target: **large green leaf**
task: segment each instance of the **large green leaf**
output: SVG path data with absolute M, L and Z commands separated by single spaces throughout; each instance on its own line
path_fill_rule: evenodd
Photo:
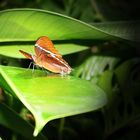
M 140 21 L 132 21 L 116 22 L 112 22 L 97 24 L 94 23 L 93 26 L 70 17 L 62 15 L 57 13 L 41 10 L 30 9 L 26 9 L 22 8 L 24 9 L 17 9 L 1 11 L 0 14 L 0 42 L 27 41 L 34 41 L 39 37 L 43 35 L 49 36 L 52 40 L 60 40 L 83 39 L 104 40 L 113 39 L 113 37 L 121 38 L 123 39 L 135 41 L 139 41 L 139 35 L 140 27 L 139 25 Z
M 113 37 L 109 35 L 105 33 L 104 33 L 95 27 L 85 23 L 69 17 L 59 14 L 47 11 L 40 10 L 26 9 L 14 9 L 16 10 L 11 10 L 1 11 L 0 14 L 0 42 L 7 42 L 12 41 L 10 42 L 17 41 L 34 41 L 39 37 L 43 35 L 47 36 L 53 40 L 57 40 L 84 39 L 94 39 L 94 40 L 98 39 L 103 40 L 110 39 Z
M 22 49 L 33 54 L 33 46 L 35 43 L 35 40 L 39 37 L 44 35 L 48 36 L 53 40 L 65 40 L 55 44 L 56 47 L 63 55 L 72 53 L 84 50 L 88 48 L 87 46 L 81 45 L 76 43 L 72 41 L 67 41 L 66 43 L 66 40 L 76 39 L 89 39 L 96 38 L 94 39 L 104 38 L 108 37 L 108 35 L 103 33 L 100 31 L 91 26 L 74 19 L 58 14 L 51 12 L 47 12 L 42 10 L 24 9 L 19 9 L 15 10 L 8 10 L 0 12 L 0 31 L 1 29 L 0 36 L 0 54 L 12 57 L 20 58 L 24 58 L 24 56 L 19 53 L 17 50 Z M 90 36 L 92 35 L 93 37 Z
M 24 58 L 26 57 L 22 55 L 19 51 L 20 49 L 32 54 L 36 53 L 34 52 L 34 48 L 33 45 L 3 45 L 5 46 L 1 45 L 0 48 L 0 54 L 3 55 L 16 58 Z M 88 49 L 88 47 L 86 46 L 74 44 L 55 44 L 56 49 L 63 55 L 65 55 L 81 51 Z
M 36 124 L 34 135 L 35 136 L 37 135 L 48 121 L 58 118 L 60 118 L 86 112 L 92 111 L 100 108 L 106 104 L 106 96 L 104 92 L 98 86 L 94 85 L 93 85 L 89 82 L 88 81 L 77 78 L 70 76 L 51 75 L 47 75 L 42 71 L 36 70 L 33 74 L 31 70 L 27 70 L 22 68 L 17 68 L 5 66 L 0 66 L 1 80 L 0 84 L 4 89 L 11 90 L 11 93 L 14 93 L 27 108 L 31 111 L 35 118 Z
M 109 22 L 101 23 L 97 23 L 91 24 L 95 27 L 96 27 L 101 30 L 108 34 L 110 34 L 110 35 L 118 37 L 123 39 L 128 40 L 139 42 L 140 40 L 140 22 L 139 20 L 137 21 L 123 21 Z
M 18 51 L 19 49 L 28 50 L 28 52 L 33 52 L 33 46 L 37 38 L 44 35 L 45 35 L 51 38 L 49 39 L 56 40 L 56 45 L 57 49 L 63 54 L 68 54 L 80 51 L 87 49 L 87 45 L 85 47 L 81 41 L 82 40 L 86 40 L 87 42 L 85 43 L 91 42 L 91 40 L 97 41 L 98 40 L 111 40 L 116 38 L 117 39 L 124 39 L 128 40 L 137 41 L 139 40 L 139 22 L 122 22 L 118 23 L 118 22 L 102 24 L 95 24 L 92 26 L 88 24 L 72 18 L 59 14 L 52 12 L 42 10 L 28 9 L 15 9 L 13 10 L 9 10 L 1 11 L 0 14 L 0 47 L 0 54 L 5 55 L 12 57 L 23 58 L 23 54 L 22 56 Z M 82 43 L 82 45 L 78 45 L 81 44 Z

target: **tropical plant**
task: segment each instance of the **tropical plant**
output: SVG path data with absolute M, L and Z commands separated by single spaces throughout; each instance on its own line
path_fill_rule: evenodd
M 106 139 L 114 133 L 122 128 L 131 124 L 139 119 L 139 94 L 140 76 L 139 74 L 140 66 L 139 52 L 136 45 L 138 44 L 139 40 L 138 32 L 139 30 L 139 21 L 111 22 L 94 23 L 88 24 L 70 17 L 49 11 L 23 8 L 24 9 L 17 9 L 1 11 L 0 14 L 0 84 L 0 113 L 1 135 L 2 139 L 16 140 L 21 139 L 36 139 L 40 140 L 44 139 L 89 139 L 93 138 L 100 139 Z M 62 76 L 58 74 L 46 73 L 44 70 L 40 69 L 33 70 L 28 68 L 30 61 L 25 59 L 23 55 L 19 53 L 19 50 L 23 50 L 33 54 L 35 41 L 39 36 L 48 36 L 54 43 L 57 49 L 64 57 L 74 69 L 70 75 Z M 71 9 L 67 9 L 67 13 L 71 11 Z M 134 132 L 132 131 L 131 136 L 132 138 Z M 115 137 L 118 139 L 124 137 Z

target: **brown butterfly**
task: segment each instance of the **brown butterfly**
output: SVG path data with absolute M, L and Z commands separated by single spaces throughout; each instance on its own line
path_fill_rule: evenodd
M 52 42 L 48 37 L 44 36 L 40 37 L 36 42 L 35 47 L 35 55 L 32 55 L 28 53 L 21 50 L 19 50 L 25 57 L 29 59 L 34 61 L 35 65 L 39 65 L 38 66 L 46 69 L 50 71 L 55 73 L 59 73 L 63 75 L 64 74 L 68 74 L 70 73 L 72 69 L 67 62 L 63 59 L 61 54 L 56 50 Z

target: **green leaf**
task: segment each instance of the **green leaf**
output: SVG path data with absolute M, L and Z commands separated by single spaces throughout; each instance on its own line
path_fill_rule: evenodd
M 140 22 L 139 20 L 137 21 L 119 21 L 113 22 L 99 23 L 95 23 L 91 24 L 95 27 L 96 27 L 102 31 L 110 35 L 123 39 L 133 41 L 139 42 L 140 40 Z
M 112 38 L 112 37 L 105 33 L 90 25 L 72 18 L 59 14 L 52 12 L 42 10 L 26 9 L 15 9 L 13 10 L 9 10 L 1 11 L 0 14 L 0 42 L 7 42 L 12 41 L 10 42 L 17 41 L 34 41 L 39 37 L 43 35 L 47 36 L 53 40 L 61 40 L 80 39 L 100 39 L 100 40 L 104 39 L 108 39 Z
M 52 12 L 42 10 L 28 9 L 16 9 L 12 10 L 8 10 L 2 11 L 0 13 L 0 47 L 0 54 L 12 57 L 21 58 L 23 58 L 23 54 L 22 56 L 18 51 L 19 49 L 28 50 L 29 52 L 33 52 L 33 47 L 31 47 L 35 44 L 35 40 L 41 36 L 48 36 L 51 40 L 56 41 L 55 44 L 56 47 L 63 55 L 81 51 L 87 49 L 88 47 L 80 43 L 84 40 L 88 41 L 85 43 L 91 43 L 91 39 L 92 40 L 96 41 L 101 40 L 99 41 L 116 39 L 114 38 L 119 39 L 119 38 L 128 40 L 137 41 L 139 40 L 139 21 L 135 22 L 122 22 L 118 23 L 118 22 L 99 24 L 95 24 L 92 26 L 88 24 L 72 18 L 59 14 Z
M 123 116 L 120 116 L 119 108 L 122 100 L 119 95 L 118 90 L 116 90 L 116 86 L 115 88 L 112 82 L 113 80 L 114 72 L 109 70 L 108 70 L 104 72 L 99 79 L 97 83 L 101 88 L 105 91 L 108 98 L 108 103 L 103 110 L 103 113 L 105 125 L 105 135 L 107 136 L 116 130 L 116 126 L 117 127 L 121 124 L 119 119 Z M 122 121 L 122 118 L 121 119 Z
M 35 136 L 34 138 L 32 134 L 33 132 L 33 126 L 27 122 L 22 118 L 14 111 L 10 108 L 2 103 L 0 103 L 0 124 L 18 133 L 27 138 L 31 140 L 44 140 L 48 139 L 46 138 L 41 134 L 37 135 L 39 136 L 35 138 Z
M 115 70 L 111 71 L 105 71 L 100 77 L 97 83 L 101 88 L 105 91 L 108 98 L 108 103 L 105 107 L 103 112 L 104 116 L 105 126 L 105 133 L 107 136 L 111 134 L 121 128 L 127 125 L 133 121 L 131 120 L 137 120 L 137 119 L 140 115 L 140 105 L 139 101 L 140 95 L 140 73 L 139 75 L 140 67 L 139 68 L 140 60 L 139 58 L 134 58 L 136 59 L 131 59 L 124 62 L 119 65 Z
M 77 77 L 81 77 L 82 79 L 91 80 L 92 78 L 93 77 L 101 75 L 105 70 L 110 69 L 108 70 L 113 70 L 113 69 L 118 62 L 119 60 L 119 58 L 108 56 L 97 56 L 95 55 L 90 57 L 75 70 L 74 75 Z
M 124 86 L 124 85 L 128 80 L 128 76 L 132 71 L 134 68 L 132 68 L 136 65 L 139 65 L 140 61 L 140 59 L 138 58 L 132 58 L 134 59 L 130 59 L 126 61 L 118 67 L 115 69 L 115 74 L 117 75 L 119 84 L 121 85 L 119 86 Z
M 9 45 L 5 46 L 7 45 L 2 46 L 1 44 L 0 49 L 0 54 L 6 56 L 17 58 L 25 58 L 19 51 L 19 50 L 23 50 L 29 53 L 34 54 L 34 49 L 33 45 Z M 65 55 L 81 51 L 88 49 L 88 47 L 86 46 L 74 44 L 55 44 L 56 49 L 63 55 Z
M 105 71 L 99 79 L 97 83 L 106 93 L 107 96 L 109 100 L 110 103 L 112 99 L 113 94 L 112 96 L 112 93 L 113 88 L 112 85 L 112 81 L 113 75 L 114 73 L 112 71 L 108 70 L 106 71 Z
M 19 99 L 31 112 L 34 115 L 36 123 L 34 134 L 35 137 L 41 130 L 47 122 L 51 120 L 68 116 L 74 115 L 91 111 L 98 109 L 102 107 L 106 104 L 106 96 L 104 92 L 98 86 L 94 85 L 93 85 L 89 82 L 88 81 L 77 78 L 70 76 L 61 76 L 57 74 L 53 75 L 46 75 L 43 71 L 35 70 L 33 74 L 31 70 L 28 70 L 21 68 L 12 67 L 0 66 L 1 80 L 0 84 L 3 83 L 7 83 L 7 85 L 5 84 L 0 85 L 4 88 L 11 88 L 11 92 L 15 94 Z

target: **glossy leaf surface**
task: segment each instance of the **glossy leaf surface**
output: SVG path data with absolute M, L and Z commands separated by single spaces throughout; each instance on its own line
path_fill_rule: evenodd
M 9 44 L 10 47 L 7 46 L 9 45 L 3 45 L 5 46 L 1 45 L 0 48 L 0 54 L 3 55 L 16 58 L 25 58 L 20 52 L 19 54 L 19 50 L 23 50 L 31 54 L 35 54 L 34 50 L 34 46 L 32 45 L 12 45 L 10 46 Z M 81 51 L 87 50 L 88 48 L 87 46 L 74 44 L 56 44 L 55 46 L 58 51 L 63 55 L 65 55 Z
M 0 47 L 0 54 L 12 57 L 21 58 L 25 58 L 17 51 L 20 49 L 27 50 L 33 54 L 33 47 L 36 40 L 41 36 L 48 36 L 51 40 L 56 41 L 55 45 L 59 52 L 63 55 L 81 51 L 89 48 L 85 45 L 80 45 L 82 40 L 86 40 L 86 43 L 92 42 L 95 43 L 94 41 L 121 39 L 124 39 L 132 41 L 139 41 L 139 32 L 140 28 L 139 25 L 139 21 L 135 22 L 114 22 L 98 24 L 93 24 L 93 26 L 70 17 L 66 16 L 56 13 L 42 10 L 32 9 L 22 9 L 6 10 L 0 12 Z
M 104 33 L 95 27 L 85 23 L 69 17 L 59 14 L 52 12 L 42 10 L 28 9 L 17 9 L 13 10 L 8 10 L 0 12 L 0 31 L 1 29 L 0 36 L 0 42 L 7 42 L 12 41 L 10 42 L 17 41 L 34 41 L 41 36 L 48 36 L 50 39 L 55 40 L 61 40 L 82 39 L 108 39 L 112 38 L 112 37 L 105 33 Z
M 70 76 L 61 76 L 56 74 L 54 75 L 47 75 L 43 71 L 35 70 L 33 74 L 31 70 L 28 70 L 21 68 L 10 67 L 0 66 L 0 69 L 1 77 L 0 77 L 2 85 L 1 86 L 6 89 L 12 91 L 13 95 L 17 96 L 22 103 L 31 111 L 35 118 L 36 124 L 35 130 L 34 133 L 35 136 L 39 133 L 46 123 L 51 120 L 68 116 L 74 115 L 91 111 L 98 109 L 102 107 L 106 104 L 106 96 L 104 92 L 98 86 L 94 85 L 93 85 L 89 82 L 85 80 L 81 80 L 81 79 Z

